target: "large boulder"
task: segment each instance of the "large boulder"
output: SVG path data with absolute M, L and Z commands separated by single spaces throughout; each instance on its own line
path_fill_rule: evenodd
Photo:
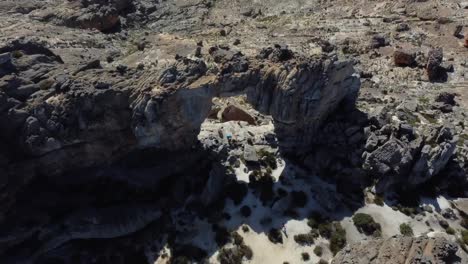
M 234 105 L 229 105 L 222 110 L 221 114 L 222 120 L 226 122 L 229 121 L 244 121 L 250 124 L 251 125 L 255 125 L 255 119 L 246 111 Z

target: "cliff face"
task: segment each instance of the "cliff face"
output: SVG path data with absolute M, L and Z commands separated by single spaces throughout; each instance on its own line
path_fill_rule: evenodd
M 306 150 L 313 137 L 316 130 L 324 120 L 331 113 L 346 99 L 351 106 L 355 102 L 360 85 L 358 78 L 353 75 L 354 71 L 350 62 L 339 62 L 324 58 L 305 59 L 299 57 L 277 62 L 268 58 L 256 58 L 248 60 L 239 54 L 235 55 L 223 50 L 212 57 L 220 61 L 221 72 L 217 74 L 207 73 L 203 62 L 190 61 L 180 62 L 173 68 L 164 72 L 159 81 L 160 86 L 139 94 L 134 104 L 134 133 L 141 146 L 154 146 L 165 149 L 177 149 L 194 143 L 202 122 L 206 119 L 211 108 L 213 98 L 243 94 L 247 94 L 247 101 L 261 113 L 272 116 L 281 147 L 286 150 L 299 149 Z
M 98 60 L 80 66 L 64 64 L 61 59 L 39 43 L 26 40 L 17 40 L 0 49 L 8 67 L 2 74 L 0 98 L 3 102 L 0 123 L 4 128 L 1 132 L 1 144 L 5 146 L 2 155 L 3 167 L 10 179 L 22 179 L 18 181 L 8 181 L 9 190 L 14 190 L 36 175 L 52 175 L 111 162 L 136 148 L 154 148 L 167 151 L 178 151 L 189 148 L 196 143 L 201 124 L 207 117 L 212 108 L 212 98 L 246 94 L 249 103 L 261 112 L 272 116 L 280 145 L 285 150 L 306 150 L 318 126 L 345 99 L 354 104 L 360 84 L 350 62 L 340 62 L 322 57 L 312 58 L 296 57 L 291 53 L 289 57 L 281 58 L 281 52 L 291 52 L 279 47 L 269 50 L 270 54 L 249 58 L 241 54 L 217 48 L 213 48 L 205 59 L 214 62 L 214 68 L 208 69 L 204 59 L 179 58 L 175 64 L 162 71 L 131 70 L 119 67 L 115 70 L 102 70 Z

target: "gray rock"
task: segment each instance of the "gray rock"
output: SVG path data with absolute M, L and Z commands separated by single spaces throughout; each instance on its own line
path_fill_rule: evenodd
M 11 53 L 2 53 L 4 54 L 0 54 L 0 65 L 3 66 L 3 65 L 7 65 L 11 64 Z
M 244 144 L 244 151 L 243 156 L 246 162 L 253 163 L 257 163 L 259 162 L 259 158 L 256 151 L 255 147 L 249 144 Z
M 347 246 L 338 253 L 333 259 L 332 264 L 341 264 L 345 263 L 350 264 L 366 264 L 389 263 L 395 264 L 416 263 L 451 264 L 460 263 L 456 255 L 458 247 L 455 243 L 450 242 L 443 238 L 436 238 L 420 237 L 416 238 L 408 237 L 397 237 L 399 236 L 386 239 L 373 239 L 366 241 L 358 242 Z

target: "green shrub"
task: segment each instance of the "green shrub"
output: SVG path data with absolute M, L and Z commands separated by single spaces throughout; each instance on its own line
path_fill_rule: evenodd
M 468 244 L 468 230 L 462 230 L 461 232 L 462 240 L 467 246 Z
M 314 237 L 312 233 L 307 233 L 309 234 L 299 234 L 294 236 L 294 238 L 295 242 L 301 245 L 312 245 L 314 242 Z
M 449 227 L 446 229 L 446 233 L 451 235 L 455 235 L 456 231 L 451 227 Z
M 249 206 L 245 205 L 241 207 L 240 212 L 242 216 L 246 218 L 250 216 L 251 214 L 251 208 Z
M 239 246 L 239 250 L 242 255 L 249 260 L 251 260 L 253 256 L 253 252 L 251 248 L 248 246 L 244 244 L 243 244 Z
M 270 152 L 263 149 L 262 149 L 257 153 L 260 158 L 265 164 L 267 166 L 273 169 L 275 169 L 277 168 L 277 164 L 275 154 Z
M 243 237 L 241 236 L 236 232 L 232 232 L 231 237 L 232 238 L 235 245 L 242 245 L 244 242 Z
M 309 215 L 308 222 L 307 224 L 313 229 L 314 229 L 318 228 L 319 224 L 328 222 L 329 221 L 325 218 L 319 213 L 314 211 Z
M 278 243 L 282 244 L 283 242 L 282 234 L 281 234 L 280 230 L 272 228 L 268 233 L 268 237 L 270 241 L 276 244 Z
M 310 259 L 310 255 L 306 252 L 304 252 L 301 254 L 302 256 L 303 261 L 308 261 Z
M 345 247 L 347 241 L 346 238 L 346 232 L 339 223 L 335 223 L 333 226 L 333 232 L 330 239 L 330 249 L 334 256 L 335 255 L 336 255 L 341 249 Z
M 412 228 L 409 224 L 405 223 L 402 223 L 400 226 L 400 233 L 405 236 L 413 236 L 413 232 Z
M 364 233 L 367 235 L 371 235 L 375 233 L 377 231 L 381 232 L 381 228 L 380 224 L 376 223 L 372 217 L 370 215 L 362 213 L 357 213 L 352 217 L 355 226 L 356 226 L 359 232 Z
M 319 257 L 321 257 L 323 253 L 323 250 L 321 246 L 316 246 L 314 249 L 314 254 L 318 256 Z
M 332 231 L 332 224 L 330 223 L 321 223 L 323 224 L 319 224 L 318 229 L 320 235 L 325 238 L 329 239 L 331 237 Z
M 218 257 L 218 261 L 222 264 L 235 264 L 242 263 L 242 260 L 245 258 L 249 260 L 253 258 L 253 252 L 249 246 L 245 245 L 243 240 L 239 239 L 240 235 L 239 235 L 235 232 L 233 233 L 234 241 L 234 242 L 236 246 L 232 248 L 222 248 L 219 253 L 217 259 Z M 236 235 L 235 236 L 236 233 L 238 237 L 236 240 Z
M 380 206 L 384 206 L 384 201 L 383 197 L 376 195 L 374 198 L 374 202 L 375 204 Z
M 21 58 L 23 55 L 22 51 L 18 50 L 16 50 L 12 52 L 12 56 L 15 58 Z

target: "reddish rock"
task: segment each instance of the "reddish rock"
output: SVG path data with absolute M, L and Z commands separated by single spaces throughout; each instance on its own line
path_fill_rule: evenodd
M 406 67 L 407 66 L 411 66 L 415 64 L 415 56 L 413 53 L 405 52 L 407 51 L 396 50 L 394 53 L 394 62 L 396 66 Z
M 464 40 L 464 47 L 468 48 L 468 34 L 466 34 Z
M 227 122 L 228 121 L 243 121 L 247 122 L 252 125 L 255 125 L 255 120 L 249 113 L 242 109 L 233 105 L 228 105 L 223 111 L 221 115 L 222 115 L 222 120 Z

